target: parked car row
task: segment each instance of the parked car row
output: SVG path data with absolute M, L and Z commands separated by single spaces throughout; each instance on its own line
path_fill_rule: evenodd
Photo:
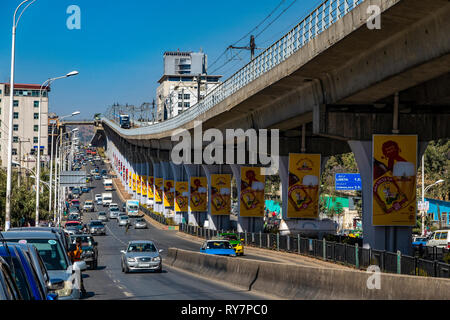
M 27 228 L 13 228 L 1 233 L 0 242 L 0 299 L 15 300 L 19 299 L 30 300 L 54 300 L 81 299 L 81 274 L 87 267 L 84 261 L 71 262 L 68 252 L 74 250 L 69 237 L 62 229 L 50 227 L 29 227 Z

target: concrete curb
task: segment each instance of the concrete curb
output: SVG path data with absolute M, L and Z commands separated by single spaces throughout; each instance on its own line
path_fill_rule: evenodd
M 422 277 L 381 273 L 379 275 L 380 289 L 369 289 L 368 285 L 375 274 L 362 271 L 292 265 L 261 261 L 236 259 L 229 257 L 213 256 L 169 247 L 168 258 L 172 266 L 212 279 L 229 283 L 262 293 L 269 293 L 286 299 L 354 299 L 385 300 L 389 299 L 408 300 L 450 300 L 450 279 Z

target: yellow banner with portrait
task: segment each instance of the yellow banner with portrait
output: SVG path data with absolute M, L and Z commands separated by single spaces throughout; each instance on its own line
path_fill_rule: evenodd
M 147 190 L 148 186 L 147 185 L 148 181 L 147 180 L 147 176 L 143 176 L 141 177 L 142 183 L 142 194 L 143 196 L 147 196 Z
M 175 184 L 175 211 L 178 212 L 186 212 L 188 211 L 189 199 L 189 183 L 186 181 L 177 181 Z
M 231 174 L 211 174 L 211 215 L 230 215 L 231 207 Z
M 155 183 L 155 195 L 154 193 L 156 203 L 162 203 L 163 195 L 163 178 L 156 178 L 154 179 Z
M 265 176 L 260 174 L 261 170 L 257 167 L 241 167 L 241 180 L 240 203 L 240 216 L 245 217 L 264 217 L 264 213 L 265 201 L 264 197 L 265 181 Z
M 416 186 L 417 152 L 417 135 L 373 135 L 373 162 L 372 207 L 373 211 L 372 222 L 374 226 L 414 226 L 416 223 Z
M 172 180 L 164 180 L 164 204 L 165 208 L 173 208 L 174 206 L 174 198 L 175 192 L 174 181 Z
M 289 176 L 288 199 L 288 205 L 287 218 L 318 218 L 319 212 L 319 189 L 321 161 L 321 154 L 289 154 Z
M 190 208 L 192 212 L 207 212 L 207 177 L 191 177 L 190 182 L 190 204 L 191 208 Z

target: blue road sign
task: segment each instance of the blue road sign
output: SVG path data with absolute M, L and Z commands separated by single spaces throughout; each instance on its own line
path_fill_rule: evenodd
M 348 173 L 336 173 L 335 176 L 335 190 L 362 190 L 362 187 L 360 174 Z
M 44 146 L 40 146 L 40 149 L 44 149 L 45 147 Z M 37 146 L 32 147 L 35 149 L 37 149 Z

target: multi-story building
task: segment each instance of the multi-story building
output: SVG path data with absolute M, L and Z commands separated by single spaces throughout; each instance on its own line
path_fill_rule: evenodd
M 164 74 L 158 82 L 160 83 L 156 93 L 157 99 L 157 120 L 162 121 L 171 118 L 188 109 L 195 104 L 206 95 L 213 90 L 219 85 L 221 76 L 217 75 L 207 75 L 207 55 L 202 52 L 183 52 L 178 51 L 174 52 L 164 52 Z
M 19 162 L 21 166 L 31 168 L 35 167 L 36 160 L 35 155 L 38 148 L 39 113 L 40 93 L 40 85 L 32 84 L 15 84 L 14 88 L 13 117 L 13 138 L 12 151 L 13 161 Z M 10 83 L 0 83 L 0 144 L 1 166 L 5 168 L 7 164 L 9 115 L 10 101 Z M 51 87 L 45 87 L 42 91 L 41 120 L 41 154 L 47 155 L 48 127 L 48 93 Z

